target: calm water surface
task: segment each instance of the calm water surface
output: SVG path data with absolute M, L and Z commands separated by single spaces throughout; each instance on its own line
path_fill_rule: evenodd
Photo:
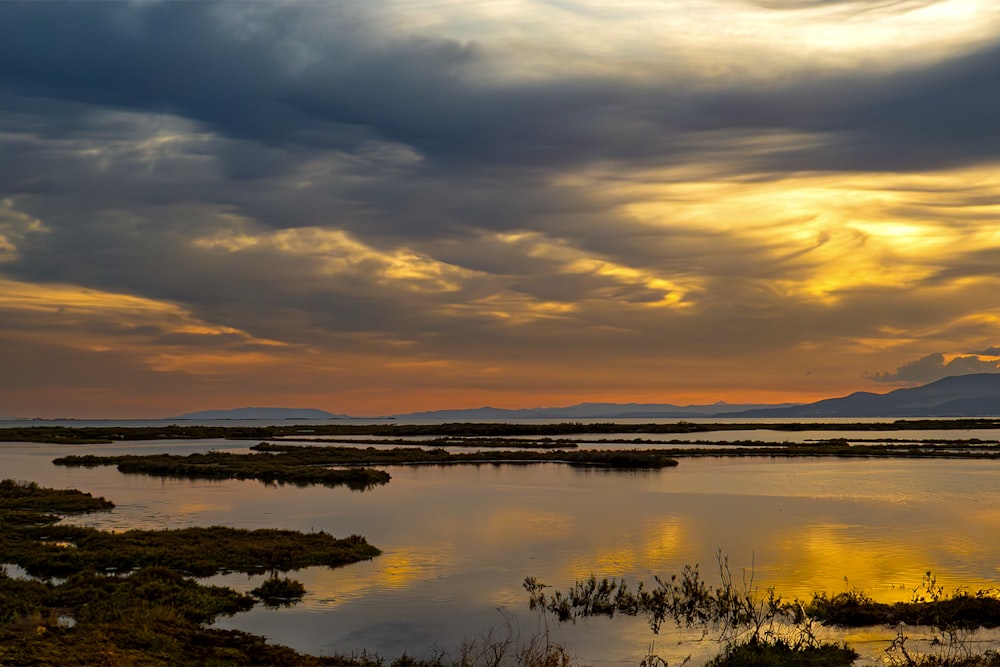
M 80 489 L 112 499 L 119 505 L 112 512 L 84 517 L 77 522 L 107 529 L 158 528 L 221 524 L 247 528 L 278 527 L 362 535 L 385 552 L 379 559 L 334 570 L 313 568 L 294 574 L 310 591 L 302 603 L 288 610 L 257 610 L 219 621 L 219 627 L 244 629 L 314 654 L 350 653 L 366 649 L 386 656 L 430 654 L 436 649 L 452 650 L 489 627 L 510 624 L 527 636 L 543 621 L 528 609 L 521 581 L 530 575 L 562 589 L 591 574 L 647 581 L 697 562 L 708 579 L 717 581 L 717 553 L 727 554 L 733 573 L 750 572 L 760 587 L 774 586 L 781 595 L 807 598 L 814 592 L 859 588 L 881 600 L 908 599 L 928 569 L 946 586 L 990 587 L 1000 581 L 996 556 L 1000 551 L 1000 462 L 935 460 L 721 459 L 682 460 L 678 468 L 649 472 L 598 471 L 553 464 L 388 468 L 394 478 L 388 485 L 366 492 L 322 488 L 270 487 L 257 482 L 165 480 L 120 474 L 112 468 L 70 469 L 53 466 L 50 459 L 68 453 L 244 451 L 247 443 L 220 441 L 183 441 L 104 446 L 0 444 L 0 476 Z M 680 635 L 669 627 L 656 638 L 640 619 L 593 620 L 573 626 L 548 625 L 553 638 L 566 641 L 585 664 L 637 664 L 653 639 L 657 651 L 673 664 L 694 652 L 694 664 L 716 651 L 709 641 L 676 647 Z M 257 585 L 243 574 L 213 579 L 241 589 Z M 885 645 L 873 642 L 872 656 Z

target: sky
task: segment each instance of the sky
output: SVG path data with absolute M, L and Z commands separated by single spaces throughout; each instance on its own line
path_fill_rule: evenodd
M 383 415 L 441 408 L 561 406 L 590 401 L 690 404 L 806 402 L 861 390 L 883 392 L 962 373 L 1000 371 L 1000 7 L 994 0 L 582 0 L 45 1 L 0 2 L 0 416 L 156 418 L 201 409 L 247 406 L 313 407 L 351 415 Z

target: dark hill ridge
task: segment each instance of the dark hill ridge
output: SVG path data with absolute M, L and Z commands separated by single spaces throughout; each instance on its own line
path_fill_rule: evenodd
M 1000 373 L 982 373 L 948 377 L 923 386 L 899 389 L 883 394 L 867 392 L 857 392 L 844 397 L 827 399 L 813 403 L 795 406 L 757 409 L 735 413 L 723 413 L 715 416 L 783 418 L 814 417 L 969 417 L 1000 416 Z

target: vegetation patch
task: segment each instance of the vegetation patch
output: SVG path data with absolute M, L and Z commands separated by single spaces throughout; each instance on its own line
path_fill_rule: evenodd
M 325 533 L 305 534 L 280 530 L 241 530 L 220 527 L 162 531 L 131 531 L 114 534 L 87 528 L 58 525 L 58 515 L 111 508 L 111 502 L 75 491 L 46 489 L 31 483 L 4 480 L 0 482 L 0 563 L 13 563 L 39 579 L 14 579 L 0 566 L 0 665 L 107 665 L 114 666 L 217 665 L 368 665 L 350 658 L 305 656 L 285 647 L 268 645 L 263 638 L 235 631 L 214 630 L 203 627 L 221 615 L 230 615 L 253 608 L 256 598 L 223 587 L 203 585 L 187 575 L 206 575 L 224 571 L 277 572 L 313 565 L 338 566 L 374 557 L 380 552 L 358 536 L 338 540 Z M 282 593 L 290 605 L 303 591 L 300 583 L 274 575 L 258 597 Z
M 894 626 L 899 624 L 932 626 L 967 630 L 971 629 L 1000 627 L 1000 589 L 984 589 L 974 592 L 959 588 L 947 595 L 932 573 L 927 572 L 921 585 L 914 591 L 910 602 L 877 603 L 861 591 L 849 591 L 832 596 L 816 594 L 806 608 L 806 612 L 824 624 L 845 627 L 860 627 L 876 625 Z
M 509 450 L 469 452 L 450 452 L 442 448 L 399 447 L 388 449 L 335 446 L 301 446 L 261 442 L 250 449 L 287 457 L 307 465 L 363 465 L 428 464 L 433 465 L 499 463 L 531 463 L 554 462 L 585 466 L 599 466 L 613 468 L 653 468 L 672 467 L 678 465 L 677 461 L 660 450 L 620 450 L 526 451 Z
M 580 446 L 574 439 L 544 437 L 536 439 L 529 439 L 513 437 L 446 436 L 418 440 L 402 438 L 339 438 L 335 436 L 316 438 L 294 436 L 288 439 L 297 442 L 308 442 L 332 444 L 339 443 L 357 446 L 364 445 L 389 445 L 413 447 L 461 447 L 494 448 L 543 449 L 574 449 Z
M 110 456 L 68 456 L 55 459 L 54 464 L 65 466 L 87 466 L 114 465 L 121 473 L 183 478 L 214 479 L 257 479 L 266 483 L 321 484 L 332 486 L 344 484 L 355 490 L 366 490 L 390 480 L 389 473 L 367 467 L 373 465 L 437 465 L 507 463 L 526 464 L 548 462 L 559 462 L 571 465 L 632 469 L 652 469 L 676 466 L 678 461 L 658 450 L 573 450 L 512 451 L 508 450 L 455 453 L 438 448 L 399 447 L 388 449 L 336 446 L 308 446 L 262 443 L 252 447 L 255 453 L 241 454 L 222 452 L 197 453 L 184 456 L 163 454 Z
M 380 552 L 361 537 L 336 538 L 322 531 L 307 534 L 289 530 L 269 529 L 250 530 L 216 526 L 157 531 L 139 530 L 111 533 L 87 527 L 54 525 L 37 525 L 12 528 L 0 535 L 0 562 L 16 563 L 34 577 L 63 577 L 85 569 L 117 573 L 127 573 L 140 568 L 154 566 L 168 567 L 186 575 L 202 577 L 224 572 L 242 572 L 254 574 L 316 566 L 336 567 L 372 558 Z
M 300 601 L 307 591 L 302 583 L 295 580 L 274 575 L 270 577 L 259 586 L 251 591 L 252 595 L 262 601 L 266 606 L 275 607 L 290 606 L 296 602 Z
M 53 464 L 74 467 L 116 466 L 121 473 L 190 479 L 254 479 L 268 484 L 319 485 L 331 487 L 346 486 L 354 490 L 367 490 L 390 481 L 390 474 L 384 471 L 355 466 L 336 468 L 323 467 L 324 462 L 313 457 L 287 455 L 281 456 L 266 454 L 253 455 L 224 452 L 205 452 L 185 456 L 165 454 L 108 456 L 68 456 L 55 459 Z
M 114 504 L 103 498 L 95 498 L 90 494 L 73 489 L 63 490 L 44 488 L 33 482 L 20 482 L 9 479 L 0 480 L 0 512 L 16 510 L 32 513 L 43 512 L 51 512 L 67 514 L 90 512 L 114 508 Z
M 707 667 L 848 667 L 859 657 L 855 651 L 845 646 L 828 643 L 812 646 L 799 647 L 782 640 L 777 640 L 770 642 L 751 641 L 731 647 L 707 663 Z
M 784 443 L 753 441 L 740 441 L 709 443 L 686 443 L 702 445 L 698 447 L 678 449 L 667 447 L 657 450 L 666 455 L 678 458 L 716 457 L 819 457 L 850 458 L 938 458 L 961 459 L 1000 459 L 1000 443 L 977 441 L 929 441 L 879 444 L 851 442 L 845 439 L 826 440 L 800 443 Z M 676 441 L 665 444 L 681 444 Z

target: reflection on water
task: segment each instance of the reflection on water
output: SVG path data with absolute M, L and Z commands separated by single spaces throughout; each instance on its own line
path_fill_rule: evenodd
M 533 632 L 540 620 L 527 610 L 521 582 L 528 574 L 562 589 L 591 574 L 649 581 L 697 562 L 708 580 L 717 580 L 717 552 L 725 553 L 735 574 L 752 569 L 756 583 L 792 597 L 857 588 L 882 601 L 907 599 L 929 569 L 945 587 L 992 587 L 998 580 L 996 554 L 1000 549 L 1000 462 L 966 460 L 684 459 L 678 468 L 638 473 L 597 471 L 554 464 L 390 468 L 391 483 L 364 495 L 341 489 L 267 486 L 251 481 L 186 481 L 122 475 L 112 468 L 60 468 L 50 463 L 68 448 L 50 445 L 0 445 L 3 475 L 102 494 L 119 504 L 114 511 L 75 519 L 80 523 L 111 529 L 222 524 L 248 528 L 277 527 L 364 535 L 385 553 L 375 560 L 335 570 L 312 568 L 294 574 L 310 591 L 301 604 L 290 609 L 260 609 L 220 621 L 220 627 L 241 628 L 315 654 L 348 653 L 368 648 L 386 656 L 428 654 L 436 648 L 453 649 L 491 625 L 515 622 L 523 635 Z M 653 638 L 642 620 L 616 618 L 548 628 L 590 664 L 637 664 Z M 74 452 L 240 450 L 247 443 L 208 441 L 71 448 Z M 715 649 L 709 642 L 677 648 L 678 632 L 668 627 L 655 641 L 660 653 L 674 664 L 690 653 L 708 657 Z M 212 579 L 247 591 L 259 582 L 243 575 L 229 575 Z

